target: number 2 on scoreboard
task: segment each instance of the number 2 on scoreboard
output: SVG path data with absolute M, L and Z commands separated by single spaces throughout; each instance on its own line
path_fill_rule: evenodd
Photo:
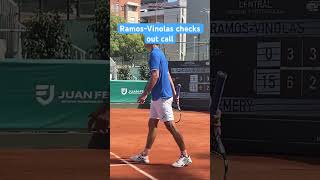
M 317 90 L 317 86 L 316 85 L 318 80 L 315 76 L 311 75 L 309 79 L 310 81 L 309 89 L 312 90 Z

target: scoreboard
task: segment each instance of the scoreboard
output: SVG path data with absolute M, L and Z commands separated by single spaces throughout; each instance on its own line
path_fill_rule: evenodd
M 251 150 L 255 152 L 295 153 L 308 154 L 320 153 L 320 100 L 320 19 L 282 19 L 277 21 L 274 17 L 270 19 L 257 19 L 255 15 L 252 19 L 241 20 L 237 19 L 219 20 L 214 19 L 211 23 L 211 80 L 213 85 L 216 72 L 222 70 L 228 73 L 228 78 L 225 85 L 224 95 L 220 107 L 223 113 L 223 135 L 226 147 L 230 151 L 236 151 L 247 152 Z M 299 152 L 294 151 L 299 148 Z M 248 18 L 252 16 L 244 16 Z
M 200 107 L 203 109 L 207 110 L 209 105 L 210 95 L 210 65 L 209 61 L 169 61 L 169 70 L 173 80 L 175 84 L 181 84 L 181 99 L 183 103 L 181 103 L 182 107 L 194 107 L 192 108 Z
M 214 57 L 215 64 L 222 66 L 224 64 L 224 68 L 235 69 L 240 73 L 246 74 L 246 78 L 244 81 L 251 79 L 255 82 L 250 83 L 251 90 L 245 91 L 243 95 L 258 97 L 262 96 L 277 97 L 290 97 L 294 98 L 298 97 L 313 98 L 320 98 L 320 44 L 315 42 L 320 42 L 320 38 L 271 38 L 267 39 L 251 38 L 246 38 L 246 46 L 240 45 L 245 41 L 240 38 L 216 38 L 215 41 L 216 44 L 215 49 L 221 54 L 216 54 Z M 238 47 L 227 45 L 224 47 L 219 44 L 238 44 Z M 238 54 L 238 57 L 236 51 L 241 51 L 244 55 Z M 232 53 L 230 55 L 226 55 L 225 53 Z M 240 61 L 238 62 L 230 62 L 232 61 Z M 236 50 L 233 48 L 239 48 Z M 233 50 L 235 54 L 232 54 Z
M 229 73 L 229 77 L 224 94 L 227 98 L 222 102 L 224 112 L 262 113 L 299 115 L 303 114 L 313 116 L 320 116 L 320 31 L 320 21 L 311 21 L 307 23 L 302 21 L 286 22 L 281 21 L 282 24 L 295 24 L 303 29 L 303 32 L 286 33 L 282 32 L 269 34 L 260 34 L 257 32 L 251 32 L 239 35 L 231 32 L 215 33 L 214 39 L 214 43 L 211 50 L 213 55 L 213 73 L 216 70 L 224 70 Z M 217 26 L 226 26 L 231 22 L 216 21 Z M 275 21 L 260 21 L 256 23 L 275 24 Z M 273 101 L 275 106 L 263 106 L 269 101 Z M 238 103 L 243 104 L 238 109 L 231 106 Z M 255 23 L 250 21 L 251 22 L 233 22 L 233 24 L 239 23 L 244 24 Z M 306 109 L 306 104 L 313 105 Z M 254 107 L 248 107 L 253 105 L 254 103 Z

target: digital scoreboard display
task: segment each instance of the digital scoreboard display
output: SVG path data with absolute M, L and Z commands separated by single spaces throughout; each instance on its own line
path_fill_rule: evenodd
M 320 42 L 320 38 L 270 38 L 266 39 L 252 38 L 246 38 L 246 46 L 242 46 L 243 40 L 240 38 L 215 38 L 216 47 L 215 64 L 221 66 L 228 71 L 232 71 L 233 69 L 238 73 L 240 77 L 235 79 L 246 83 L 246 87 L 250 87 L 253 89 L 243 89 L 242 93 L 238 92 L 240 96 L 244 96 L 257 97 L 261 96 L 266 97 L 290 97 L 294 98 L 299 97 L 303 97 L 320 98 L 320 44 L 315 42 Z M 244 55 L 235 56 L 236 51 L 241 51 Z M 223 46 L 223 44 L 228 44 L 239 45 L 238 47 L 234 47 L 231 45 Z M 226 95 L 230 94 L 227 91 Z
M 227 1 L 218 0 L 212 2 L 211 31 L 211 63 L 211 81 L 213 85 L 216 72 L 220 70 L 225 71 L 228 75 L 220 108 L 223 113 L 223 135 L 226 148 L 233 151 L 247 152 L 251 149 L 256 152 L 297 153 L 294 149 L 300 149 L 299 153 L 318 153 L 320 146 L 320 119 L 320 11 L 320 1 L 258 0 L 245 0 Z
M 207 110 L 209 106 L 210 96 L 210 65 L 209 61 L 169 61 L 169 69 L 170 73 L 175 85 L 181 84 L 181 92 L 180 97 L 182 101 L 181 106 L 188 107 L 201 107 L 199 108 Z
M 225 70 L 229 75 L 224 94 L 225 98 L 222 102 L 222 111 L 229 112 L 264 114 L 268 113 L 282 115 L 301 115 L 320 116 L 320 32 L 320 21 L 311 21 L 237 21 L 233 22 L 215 21 L 216 26 L 227 26 L 233 24 L 275 24 L 279 23 L 280 25 L 293 24 L 297 27 L 299 26 L 304 30 L 300 32 L 295 31 L 291 33 L 280 32 L 264 33 L 255 31 L 246 33 L 221 32 L 217 31 L 212 39 L 214 42 L 211 48 L 213 74 L 218 70 Z M 265 106 L 272 101 L 274 102 L 274 106 Z M 307 109 L 306 104 L 313 104 Z
M 197 99 L 207 99 L 209 98 L 210 88 L 210 65 L 208 61 L 169 61 L 169 70 L 173 80 L 175 84 L 181 84 L 181 98 L 190 99 L 194 98 Z

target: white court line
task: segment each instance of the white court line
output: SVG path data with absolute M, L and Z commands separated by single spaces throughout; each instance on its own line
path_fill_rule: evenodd
M 110 164 L 110 167 L 114 167 L 123 166 L 128 166 L 128 164 Z
M 125 160 L 115 154 L 110 151 L 111 156 L 112 155 L 121 161 L 125 163 L 140 173 L 144 175 L 150 179 L 153 180 L 158 180 L 158 179 L 154 177 L 142 170 L 136 166 Z

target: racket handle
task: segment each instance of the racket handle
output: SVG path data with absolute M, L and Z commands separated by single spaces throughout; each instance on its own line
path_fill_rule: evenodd
M 176 88 L 176 92 L 178 97 L 180 97 L 181 85 L 182 84 L 178 84 Z

